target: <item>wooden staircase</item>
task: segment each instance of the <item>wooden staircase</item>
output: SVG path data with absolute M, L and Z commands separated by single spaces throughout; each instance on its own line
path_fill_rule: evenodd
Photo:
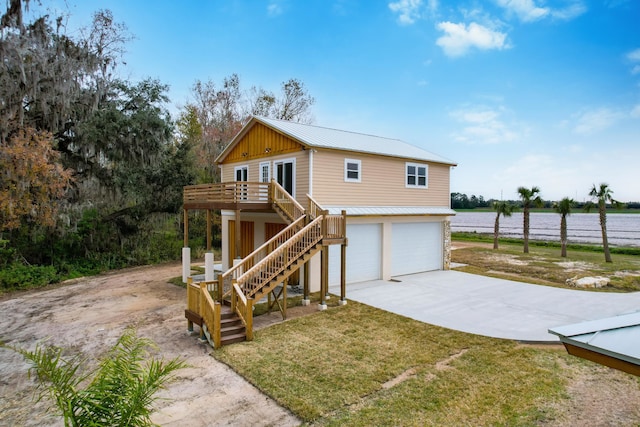
M 191 331 L 194 323 L 199 324 L 202 333 L 215 349 L 224 345 L 253 339 L 253 301 L 259 301 L 270 293 L 326 246 L 336 242 L 336 230 L 340 230 L 341 239 L 345 239 L 345 215 L 331 216 L 309 197 L 309 209 L 306 210 L 279 185 L 273 182 L 268 196 L 276 213 L 291 224 L 232 268 L 219 276 L 217 282 L 203 282 L 198 285 L 192 283 L 188 284 L 188 306 L 185 312 Z M 232 307 L 226 306 L 227 301 Z

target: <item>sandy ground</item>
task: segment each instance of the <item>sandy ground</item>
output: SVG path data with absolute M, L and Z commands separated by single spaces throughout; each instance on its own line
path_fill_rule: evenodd
M 152 339 L 158 346 L 158 353 L 167 358 L 182 357 L 191 367 L 177 371 L 177 379 L 158 395 L 165 399 L 158 402 L 152 421 L 163 426 L 296 426 L 301 422 L 289 412 L 264 395 L 225 365 L 210 356 L 211 348 L 187 333 L 184 312 L 187 290 L 167 283 L 168 278 L 180 276 L 181 272 L 180 264 L 135 268 L 80 280 L 75 283 L 53 288 L 6 296 L 0 302 L 0 339 L 10 345 L 33 349 L 37 342 L 45 340 L 54 345 L 80 351 L 96 358 L 112 347 L 127 326 L 136 325 L 139 335 Z M 0 426 L 37 426 L 62 425 L 61 419 L 46 412 L 44 402 L 34 403 L 34 381 L 28 378 L 28 366 L 21 356 L 7 349 L 0 349 Z M 266 322 L 276 322 L 282 318 L 273 313 Z
M 36 343 L 46 340 L 51 344 L 82 352 L 96 358 L 113 345 L 128 325 L 136 325 L 139 335 L 150 338 L 158 344 L 158 353 L 166 358 L 182 357 L 191 367 L 177 371 L 177 379 L 158 395 L 165 399 L 158 402 L 152 421 L 163 426 L 295 426 L 301 424 L 297 418 L 264 395 L 225 365 L 210 356 L 211 348 L 187 333 L 184 312 L 186 290 L 167 283 L 167 279 L 181 275 L 181 268 L 179 264 L 128 269 L 44 289 L 0 297 L 0 340 L 15 346 L 33 349 Z M 597 364 L 566 366 L 571 373 L 566 398 L 552 406 L 559 416 L 540 425 L 566 426 L 581 425 L 589 426 L 640 425 L 640 381 L 635 377 Z M 44 402 L 34 403 L 34 381 L 27 377 L 28 366 L 22 357 L 11 351 L 0 348 L 0 426 L 61 426 L 61 418 L 47 413 Z M 256 329 L 283 321 L 278 312 L 256 318 Z M 289 308 L 287 314 L 289 319 L 318 310 L 312 306 Z

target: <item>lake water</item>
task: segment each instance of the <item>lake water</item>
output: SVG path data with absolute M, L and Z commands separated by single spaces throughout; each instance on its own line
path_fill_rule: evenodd
M 640 247 L 640 214 L 616 214 L 607 214 L 607 223 L 608 241 L 611 246 L 629 246 Z M 602 239 L 598 213 L 574 213 L 567 217 L 568 242 L 573 243 L 579 243 L 602 244 Z M 451 227 L 453 232 L 473 232 L 493 234 L 496 212 L 459 212 L 451 219 Z M 539 213 L 535 212 L 530 214 L 530 240 L 560 241 L 560 215 L 555 213 Z M 500 217 L 500 237 L 522 238 L 523 224 L 523 212 L 518 212 L 509 217 Z

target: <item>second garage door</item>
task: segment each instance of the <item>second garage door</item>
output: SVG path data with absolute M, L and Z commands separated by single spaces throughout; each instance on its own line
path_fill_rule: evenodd
M 347 253 L 346 283 L 353 283 L 379 279 L 381 275 L 382 237 L 381 239 L 382 229 L 381 224 L 349 224 L 347 227 L 347 236 L 348 240 Z M 329 285 L 336 285 L 340 283 L 340 245 L 331 245 L 329 251 L 330 251 L 329 262 Z
M 442 257 L 442 230 L 441 223 L 437 222 L 430 223 L 396 223 L 392 224 L 392 252 L 391 256 L 392 262 L 391 274 L 394 276 L 410 274 L 421 272 L 441 269 L 443 264 Z

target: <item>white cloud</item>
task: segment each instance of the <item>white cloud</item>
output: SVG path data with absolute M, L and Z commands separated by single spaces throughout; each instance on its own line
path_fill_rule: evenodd
M 497 110 L 482 106 L 455 110 L 450 113 L 450 117 L 460 123 L 462 127 L 452 135 L 457 142 L 473 143 L 494 144 L 514 141 L 519 139 L 522 133 L 526 133 L 526 131 L 517 131 L 512 129 L 506 124 L 502 118 L 502 111 Z
M 640 104 L 638 104 L 631 110 L 630 115 L 633 118 L 639 118 L 640 120 Z
M 277 16 L 282 14 L 283 12 L 283 8 L 281 4 L 276 1 L 271 1 L 267 7 L 267 12 L 269 16 Z
M 507 35 L 501 32 L 492 30 L 477 23 L 473 22 L 467 26 L 463 23 L 442 22 L 437 25 L 437 28 L 446 34 L 437 39 L 436 44 L 441 47 L 446 55 L 452 57 L 457 57 L 465 55 L 470 49 L 475 48 L 482 50 L 497 49 L 505 49 L 510 47 L 506 39 Z
M 640 65 L 637 65 L 632 68 L 631 72 L 633 75 L 638 74 L 640 74 Z
M 422 5 L 422 0 L 399 0 L 394 2 L 390 2 L 388 6 L 391 11 L 398 14 L 398 22 L 402 25 L 409 25 L 414 23 L 420 16 L 420 8 Z M 428 6 L 433 7 L 434 3 L 432 0 Z M 435 2 L 435 7 L 437 7 L 437 2 Z
M 625 114 L 618 111 L 615 111 L 608 108 L 599 108 L 599 109 L 582 112 L 575 116 L 576 118 L 576 124 L 573 130 L 576 133 L 585 135 L 590 134 L 604 130 L 612 126 L 621 119 L 624 118 Z
M 497 4 L 505 9 L 508 13 L 516 15 L 522 22 L 532 22 L 551 17 L 556 19 L 569 20 L 574 18 L 586 12 L 587 8 L 582 0 L 574 0 L 564 8 L 560 9 L 554 9 L 549 7 L 545 7 L 537 5 L 536 0 L 496 0 Z M 544 1 L 537 2 L 544 4 Z
M 628 60 L 632 61 L 633 62 L 640 62 L 640 48 L 639 48 L 630 52 L 626 55 Z
M 497 4 L 518 16 L 522 21 L 527 22 L 535 21 L 543 18 L 550 14 L 550 9 L 546 7 L 537 7 L 533 0 L 497 0 Z
M 554 18 L 564 20 L 570 20 L 587 12 L 587 6 L 581 1 L 575 1 L 574 3 L 562 9 L 551 9 L 551 16 Z

